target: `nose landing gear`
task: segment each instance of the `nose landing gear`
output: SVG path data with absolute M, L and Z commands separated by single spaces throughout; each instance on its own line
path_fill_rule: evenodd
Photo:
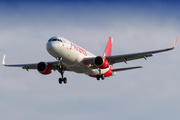
M 67 81 L 67 78 L 65 77 L 63 77 L 64 71 L 65 73 L 65 68 L 62 63 L 62 57 L 60 58 L 56 58 L 59 60 L 59 64 L 57 68 L 57 69 L 61 75 L 61 78 L 59 78 L 59 84 L 62 84 L 63 81 L 66 85 Z
M 59 78 L 59 84 L 62 84 L 63 81 L 66 85 L 67 81 L 67 78 L 65 77 L 63 78 Z

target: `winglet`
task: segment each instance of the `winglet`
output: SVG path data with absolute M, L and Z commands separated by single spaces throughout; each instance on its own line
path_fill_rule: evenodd
M 5 65 L 5 54 L 2 61 L 2 65 Z
M 177 36 L 173 47 L 174 49 L 176 46 L 177 40 Z

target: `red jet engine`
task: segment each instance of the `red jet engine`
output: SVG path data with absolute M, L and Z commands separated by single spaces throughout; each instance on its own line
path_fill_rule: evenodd
M 37 66 L 37 68 L 38 72 L 39 72 L 44 75 L 50 74 L 51 72 L 51 68 L 49 64 L 45 62 L 39 62 Z
M 97 56 L 94 60 L 94 65 L 99 68 L 102 69 L 108 68 L 109 67 L 109 63 L 108 60 L 103 57 L 99 56 Z

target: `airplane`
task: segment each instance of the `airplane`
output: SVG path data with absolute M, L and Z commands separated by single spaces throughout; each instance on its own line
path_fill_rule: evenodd
M 55 58 L 56 58 L 56 61 L 49 62 L 45 62 L 43 61 L 38 63 L 28 64 L 16 64 L 8 65 L 10 64 L 5 64 L 5 55 L 4 55 L 2 63 L 4 66 L 11 67 L 21 67 L 26 70 L 29 71 L 29 69 L 37 69 L 38 72 L 44 75 L 46 75 L 50 74 L 52 70 L 57 70 L 61 75 L 61 76 L 58 81 L 59 81 L 59 84 L 65 83 L 66 85 L 67 81 L 67 79 L 68 78 L 64 77 L 64 72 L 67 71 L 73 71 L 77 73 L 83 73 L 91 77 L 95 77 L 98 80 L 102 79 L 104 81 L 105 77 L 109 77 L 115 75 L 117 71 L 121 71 L 133 69 L 142 68 L 142 66 L 129 67 L 123 68 L 113 68 L 112 65 L 116 63 L 123 62 L 127 64 L 127 60 L 128 61 L 144 58 L 147 61 L 147 57 L 151 57 L 153 54 L 167 51 L 172 50 L 175 48 L 177 41 L 177 37 L 176 39 L 173 47 L 169 48 L 151 51 L 145 52 L 136 53 L 119 55 L 112 55 L 112 48 L 113 38 L 109 37 L 103 56 L 97 56 L 91 53 L 65 38 L 58 36 L 54 36 L 49 39 L 46 45 L 46 48 L 49 54 Z

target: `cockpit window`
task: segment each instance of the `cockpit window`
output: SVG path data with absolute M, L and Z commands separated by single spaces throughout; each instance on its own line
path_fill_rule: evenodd
M 49 41 L 56 41 L 63 42 L 61 39 L 49 39 Z
M 58 39 L 59 42 L 64 42 L 60 39 Z

